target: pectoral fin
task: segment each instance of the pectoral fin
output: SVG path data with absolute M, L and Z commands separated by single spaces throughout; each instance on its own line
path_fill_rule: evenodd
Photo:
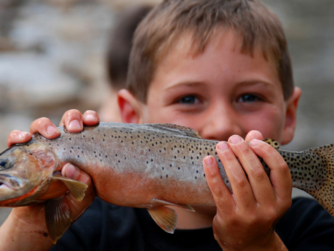
M 77 201 L 81 201 L 84 198 L 86 189 L 87 189 L 88 185 L 84 183 L 65 177 L 59 174 L 54 174 L 54 176 L 52 178 L 53 181 L 62 181 L 70 191 L 70 192 L 74 197 Z
M 49 200 L 46 202 L 45 209 L 46 224 L 51 238 L 54 244 L 57 242 L 57 241 L 65 232 L 70 226 L 72 222 L 70 207 L 66 198 L 67 197 L 62 197 L 55 199 Z
M 161 207 L 155 207 L 151 209 L 148 209 L 148 211 L 153 219 L 157 224 L 157 225 L 165 231 L 172 234 L 174 231 L 176 227 L 177 221 L 177 216 L 176 212 L 172 209 L 164 206 L 159 206 Z
M 177 221 L 177 215 L 175 211 L 167 206 L 171 206 L 184 209 L 192 212 L 196 212 L 195 211 L 190 205 L 187 205 L 177 204 L 162 200 L 155 198 L 154 197 L 151 201 L 151 205 L 148 209 L 148 211 L 153 219 L 157 224 L 160 227 L 165 231 L 169 233 L 174 233 L 176 227 Z

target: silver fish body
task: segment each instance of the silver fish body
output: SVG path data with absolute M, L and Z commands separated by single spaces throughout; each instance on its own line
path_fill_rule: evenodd
M 28 144 L 16 146 L 0 155 L 0 182 L 2 177 L 8 177 L 10 170 L 19 164 L 28 170 L 34 166 L 43 170 L 49 170 L 42 179 L 45 187 L 50 180 L 53 172 L 60 169 L 65 163 L 69 162 L 77 166 L 91 176 L 98 196 L 107 202 L 122 206 L 147 208 L 158 225 L 168 232 L 173 232 L 175 228 L 177 219 L 172 209 L 165 209 L 170 205 L 179 206 L 189 210 L 193 210 L 191 206 L 215 206 L 210 190 L 207 184 L 202 165 L 202 161 L 205 156 L 212 155 L 217 160 L 222 178 L 229 190 L 233 192 L 223 166 L 218 157 L 215 148 L 218 141 L 202 139 L 194 129 L 168 124 L 141 124 L 102 123 L 94 127 L 86 127 L 81 133 L 70 133 L 64 128 L 60 128 L 61 136 L 50 141 L 38 134 L 34 135 L 32 140 Z M 333 145 L 328 145 L 299 152 L 293 152 L 278 150 L 290 168 L 294 186 L 312 194 L 334 217 L 333 170 Z M 0 205 L 16 206 L 28 204 L 35 201 L 46 189 L 44 188 L 29 201 L 29 197 L 15 199 L 14 190 L 19 191 L 19 185 L 9 193 L 11 197 L 1 196 L 2 191 L 0 186 Z M 261 160 L 265 170 L 269 176 L 270 171 L 266 164 Z M 33 179 L 29 176 L 25 178 L 27 184 Z M 19 196 L 26 194 L 30 188 L 26 188 Z M 16 183 L 19 178 L 12 174 L 12 178 Z M 18 161 L 17 155 L 26 156 Z M 36 180 L 37 187 L 43 187 Z M 172 218 L 171 223 L 166 218 Z M 56 238 L 62 233 L 57 233 Z M 275 147 L 275 141 L 271 144 Z M 29 161 L 29 165 L 24 161 Z

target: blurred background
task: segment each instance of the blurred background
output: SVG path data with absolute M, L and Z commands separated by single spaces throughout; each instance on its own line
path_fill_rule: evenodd
M 0 0 L 0 152 L 5 149 L 7 136 L 14 129 L 28 131 L 30 124 L 34 119 L 44 116 L 49 118 L 58 125 L 62 115 L 68 109 L 76 108 L 83 112 L 88 109 L 97 110 L 100 105 L 109 95 L 108 78 L 106 72 L 106 52 L 110 35 L 120 13 L 128 8 L 142 3 L 149 4 L 159 3 L 159 0 Z M 334 118 L 333 114 L 334 104 L 334 0 L 263 0 L 279 17 L 285 29 L 293 64 L 295 84 L 303 89 L 298 115 L 298 123 L 294 141 L 283 148 L 291 150 L 301 150 L 306 148 L 330 143 L 334 143 Z M 0 209 L 0 223 L 9 211 Z

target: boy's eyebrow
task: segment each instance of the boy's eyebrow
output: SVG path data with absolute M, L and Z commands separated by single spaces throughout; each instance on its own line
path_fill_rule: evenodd
M 205 84 L 204 82 L 198 81 L 186 81 L 182 82 L 183 81 L 179 82 L 173 83 L 165 87 L 164 90 L 168 91 L 168 90 L 178 87 L 187 86 L 187 87 L 204 86 Z
M 251 79 L 249 80 L 241 81 L 237 84 L 240 85 L 259 85 L 257 84 L 261 85 L 274 87 L 274 84 L 269 81 L 258 79 Z
M 205 86 L 205 82 L 199 81 L 186 81 L 182 82 L 183 81 L 179 82 L 173 83 L 164 88 L 165 91 L 168 91 L 175 88 L 180 87 L 186 86 L 187 87 Z M 269 81 L 267 81 L 263 79 L 248 79 L 250 80 L 246 80 L 238 82 L 236 86 L 258 85 L 262 85 L 268 87 L 274 87 L 275 85 Z

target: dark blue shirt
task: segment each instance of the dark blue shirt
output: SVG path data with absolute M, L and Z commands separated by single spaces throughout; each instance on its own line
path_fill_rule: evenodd
M 53 251 L 66 250 L 138 250 L 171 250 L 175 251 L 182 250 L 189 250 L 193 251 L 200 250 L 210 251 L 221 249 L 213 237 L 213 233 L 212 228 L 208 228 L 195 230 L 176 230 L 174 234 L 169 234 L 160 229 L 152 219 L 146 209 L 138 209 L 115 206 L 107 203 L 97 197 L 92 204 L 80 219 L 76 221 L 51 250 Z M 275 230 L 285 244 L 288 250 L 298 250 L 302 251 L 313 250 L 334 250 L 334 218 L 315 200 L 303 198 L 298 198 L 293 200 L 292 206 L 277 224 Z

